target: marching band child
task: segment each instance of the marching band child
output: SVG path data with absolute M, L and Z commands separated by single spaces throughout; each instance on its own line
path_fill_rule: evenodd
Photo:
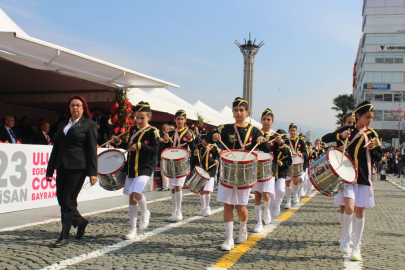
M 305 159 L 307 159 L 307 151 L 306 146 L 304 141 L 297 136 L 297 125 L 292 123 L 289 126 L 289 131 L 290 137 L 287 142 L 290 146 L 292 153 L 300 156 L 304 159 L 304 164 L 303 169 L 306 170 L 305 163 Z M 291 177 L 287 177 L 286 184 L 286 198 L 287 204 L 286 202 L 285 208 L 287 209 L 291 208 L 291 188 L 292 186 L 294 200 L 294 204 L 298 204 L 300 196 L 299 188 L 299 184 L 302 183 L 305 177 L 305 172 L 299 176 L 295 176 L 291 175 Z
M 257 141 L 259 145 L 258 148 L 263 151 L 268 152 L 270 151 L 269 143 L 265 141 L 262 131 L 245 121 L 245 120 L 248 115 L 248 102 L 238 97 L 233 102 L 233 115 L 236 123 L 232 124 L 221 125 L 217 130 L 213 131 L 213 141 L 216 142 L 221 141 L 230 149 L 238 149 L 249 150 L 253 148 Z M 226 234 L 226 238 L 222 246 L 222 250 L 230 250 L 234 248 L 233 229 L 233 209 L 236 208 L 240 222 L 239 237 L 239 243 L 244 243 L 247 239 L 247 224 L 248 212 L 246 206 L 247 205 L 252 185 L 243 187 L 233 187 L 221 182 L 218 187 L 217 201 L 224 203 L 224 225 Z
M 183 110 L 178 110 L 175 115 L 176 130 L 170 130 L 168 134 L 164 134 L 164 138 L 165 148 L 177 147 L 181 147 L 187 149 L 193 153 L 195 148 L 194 143 L 194 138 L 193 134 L 186 125 L 186 112 Z M 174 178 L 169 177 L 169 187 L 171 190 L 172 201 L 173 207 L 173 214 L 167 220 L 173 222 L 177 221 L 181 221 L 183 218 L 181 208 L 183 195 L 182 190 L 186 177 Z
M 353 245 L 353 249 L 350 258 L 355 261 L 361 261 L 360 244 L 365 222 L 365 209 L 374 207 L 374 189 L 372 179 L 372 163 L 381 161 L 382 153 L 378 135 L 370 126 L 374 117 L 373 105 L 368 101 L 364 101 L 358 105 L 355 111 L 356 124 L 351 126 L 345 126 L 334 132 L 326 135 L 321 139 L 325 142 L 340 141 L 345 141 L 346 137 L 351 140 L 347 145 L 347 149 L 349 156 L 353 159 L 358 170 L 358 178 L 355 184 L 348 185 L 342 192 L 341 196 L 343 200 L 345 207 L 342 219 L 342 233 L 343 237 L 340 244 L 340 250 L 346 254 L 350 252 L 350 230 L 353 212 L 357 215 L 354 226 Z
M 275 169 L 273 172 L 275 177 L 275 198 L 274 213 L 273 220 L 280 215 L 280 208 L 285 192 L 285 180 L 287 176 L 288 169 L 292 164 L 292 155 L 291 150 L 288 145 L 284 143 L 287 139 L 287 132 L 281 129 L 276 130 L 277 136 L 281 136 L 283 144 L 275 144 L 279 150 L 274 157 L 273 162 Z M 291 192 L 290 195 L 291 198 Z
M 128 142 L 128 147 L 116 136 L 111 137 L 117 146 L 128 148 L 129 150 L 124 168 L 127 175 L 123 192 L 124 194 L 129 196 L 129 212 L 131 227 L 131 231 L 124 237 L 129 240 L 133 240 L 137 235 L 136 225 L 138 214 L 138 204 L 141 212 L 140 230 L 148 227 L 150 216 L 150 212 L 147 208 L 146 197 L 142 194 L 145 186 L 152 174 L 154 165 L 154 160 L 159 148 L 159 130 L 153 127 L 148 124 L 151 118 L 151 110 L 150 105 L 146 102 L 141 101 L 135 106 L 136 121 L 136 125 L 132 126 L 129 133 L 131 137 Z
M 210 216 L 211 214 L 210 206 L 209 206 L 211 194 L 214 188 L 214 180 L 217 169 L 219 162 L 220 153 L 221 151 L 216 145 L 212 144 L 212 134 L 205 130 L 200 133 L 201 137 L 202 143 L 197 145 L 194 151 L 194 162 L 195 166 L 200 166 L 210 174 L 210 179 L 205 185 L 204 190 L 200 192 L 201 210 L 198 214 L 201 216 Z

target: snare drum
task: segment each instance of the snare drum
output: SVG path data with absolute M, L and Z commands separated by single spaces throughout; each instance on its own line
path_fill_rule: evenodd
M 163 151 L 161 155 L 162 159 L 163 174 L 167 177 L 172 178 L 180 178 L 185 177 L 189 173 L 190 169 L 190 157 L 189 153 L 187 149 L 183 148 L 172 147 L 167 149 Z
M 271 153 L 266 153 L 262 151 L 258 150 L 253 151 L 258 155 L 257 172 L 256 177 L 258 182 L 266 181 L 270 179 L 273 175 L 272 168 L 273 154 Z
M 376 165 L 373 165 L 372 170 L 372 175 L 374 176 L 377 171 L 378 170 Z
M 296 154 L 294 155 L 293 153 L 292 158 L 292 164 L 289 168 L 288 171 L 287 176 L 292 177 L 297 177 L 303 174 L 304 173 L 304 169 L 303 165 L 304 163 L 304 159 L 303 157 Z
M 99 154 L 97 158 L 98 162 L 98 174 L 99 182 L 100 186 L 106 190 L 113 191 L 118 190 L 124 187 L 125 183 L 126 176 L 124 168 L 125 160 L 126 160 L 124 155 L 120 155 L 110 158 L 109 157 L 123 152 L 117 149 L 111 149 L 103 152 Z
M 191 172 L 187 177 L 185 181 L 185 186 L 192 192 L 197 194 L 198 193 L 204 190 L 204 188 L 206 184 L 210 179 L 211 178 L 210 174 L 201 167 L 199 166 L 195 166 L 193 170 Z
M 358 172 L 356 167 L 353 161 L 347 153 L 344 154 L 342 163 L 340 163 L 343 154 L 343 150 L 339 148 L 332 148 L 327 151 L 327 153 L 320 158 L 313 162 L 310 167 L 310 180 L 316 189 L 324 195 L 327 196 L 333 196 L 337 194 L 341 188 L 344 188 L 344 184 L 351 184 L 358 179 Z
M 250 151 L 246 150 L 230 150 L 232 153 L 225 151 L 220 154 L 221 160 L 221 168 L 220 170 L 221 182 L 224 186 L 237 187 L 247 187 L 251 186 L 256 183 L 256 175 L 257 169 L 258 155 L 253 151 L 249 156 L 245 157 Z M 231 154 L 233 153 L 236 157 L 236 158 Z

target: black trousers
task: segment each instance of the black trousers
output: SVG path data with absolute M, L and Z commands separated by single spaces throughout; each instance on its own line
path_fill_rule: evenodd
M 77 227 L 82 224 L 83 218 L 77 209 L 77 198 L 81 190 L 85 180 L 86 176 L 86 170 L 70 170 L 65 168 L 63 164 L 57 169 L 56 186 L 56 190 L 58 202 L 60 206 L 61 214 L 62 230 L 61 234 L 60 239 L 68 239 L 71 226 Z

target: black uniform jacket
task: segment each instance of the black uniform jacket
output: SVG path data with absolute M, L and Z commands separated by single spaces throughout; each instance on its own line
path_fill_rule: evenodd
M 237 149 L 250 150 L 256 145 L 256 141 L 258 137 L 264 137 L 263 132 L 259 129 L 248 123 L 245 123 L 244 127 L 236 127 L 238 131 L 242 143 L 239 141 L 238 136 L 235 130 L 234 125 L 236 124 L 229 124 L 221 125 L 217 130 L 213 130 L 211 134 L 220 133 L 222 142 L 230 149 Z M 267 153 L 269 153 L 272 149 L 269 143 L 265 142 L 258 146 L 257 148 Z
M 137 144 L 137 150 L 135 151 L 128 152 L 126 161 L 125 166 L 125 171 L 128 177 L 137 177 L 142 175 L 151 176 L 154 166 L 154 159 L 157 154 L 159 150 L 159 130 L 153 126 L 149 126 L 141 132 L 132 140 L 132 144 Z M 130 146 L 130 142 L 125 143 L 121 140 L 115 145 L 126 150 Z M 132 135 L 136 133 L 140 129 L 138 125 L 135 125 L 131 127 L 129 134 L 131 140 Z
M 215 166 L 208 170 L 209 167 L 214 164 L 215 160 L 219 161 L 221 150 L 215 145 L 211 144 L 204 157 L 203 156 L 206 150 L 206 147 L 202 144 L 198 144 L 195 150 L 199 150 L 199 156 L 201 160 L 201 167 L 210 173 L 211 177 L 214 177 L 216 172 L 217 167 Z M 198 159 L 198 154 L 193 154 L 193 161 L 195 166 L 200 166 L 200 163 Z
M 276 181 L 281 178 L 286 178 L 288 172 L 288 168 L 292 165 L 292 155 L 291 150 L 287 144 L 282 142 L 281 146 L 274 142 L 270 143 L 273 148 L 273 152 L 274 156 L 273 161 L 273 168 L 272 166 L 274 176 Z M 270 136 L 269 135 L 268 140 L 272 140 L 278 135 L 274 135 Z M 278 164 L 278 160 L 280 160 L 281 164 L 279 166 Z
M 55 169 L 59 168 L 63 164 L 65 168 L 70 170 L 79 169 L 86 169 L 86 176 L 97 176 L 97 170 L 98 166 L 97 157 L 97 124 L 93 121 L 82 116 L 68 131 L 65 136 L 64 129 L 68 124 L 70 120 L 64 120 L 59 124 L 47 169 L 46 176 L 51 177 Z
M 178 139 L 176 143 L 176 147 L 181 147 L 190 150 L 192 154 L 193 153 L 195 148 L 194 141 L 193 136 L 194 138 L 193 132 L 189 129 L 186 127 L 182 128 L 184 129 L 178 130 Z M 174 130 L 169 130 L 168 134 L 171 139 L 171 141 L 169 140 L 164 142 L 165 144 L 165 149 L 173 147 L 175 132 Z M 188 139 L 187 136 L 189 130 L 192 134 L 191 139 Z
M 309 154 L 308 158 L 309 160 L 309 164 L 310 164 L 315 160 L 318 158 L 317 152 L 314 150 L 309 150 Z
M 294 148 L 291 149 L 292 153 L 296 153 L 299 151 L 301 152 L 302 156 L 304 159 L 304 168 L 305 170 L 308 166 L 308 154 L 306 144 L 302 139 L 297 138 L 293 140 L 291 140 L 290 138 L 286 140 L 286 143 L 290 148 L 292 144 L 292 147 Z M 290 143 L 291 141 L 291 144 Z
M 343 131 L 350 130 L 350 135 L 348 143 L 351 143 L 347 150 L 348 154 L 353 160 L 358 169 L 358 175 L 357 184 L 366 185 L 371 185 L 369 180 L 372 176 L 369 172 L 367 164 L 367 155 L 365 145 L 365 139 L 363 135 L 362 135 L 357 138 L 352 142 L 353 139 L 359 131 L 356 124 L 352 126 L 347 126 L 343 127 L 332 133 L 327 134 L 322 137 L 322 142 L 345 141 L 341 138 L 341 134 Z M 371 159 L 371 163 L 380 162 L 382 155 L 382 151 L 379 140 L 378 135 L 373 129 L 369 128 L 363 133 L 370 139 L 375 138 L 375 144 L 372 148 L 368 148 L 370 152 Z

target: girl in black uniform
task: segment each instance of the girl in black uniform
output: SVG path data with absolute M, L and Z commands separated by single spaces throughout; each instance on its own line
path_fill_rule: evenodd
M 131 231 L 124 237 L 129 240 L 133 240 L 137 235 L 137 231 L 136 226 L 138 214 L 138 204 L 142 214 L 140 224 L 140 229 L 147 229 L 150 217 L 150 212 L 147 208 L 146 197 L 142 194 L 145 186 L 152 174 L 155 157 L 159 149 L 159 130 L 153 127 L 148 124 L 151 118 L 151 109 L 149 103 L 140 101 L 135 108 L 136 120 L 136 125 L 132 126 L 129 133 L 131 136 L 127 144 L 123 143 L 122 140 L 115 136 L 112 137 L 116 145 L 125 149 L 129 148 L 125 165 L 125 171 L 127 175 L 123 192 L 124 194 L 129 196 L 129 212 L 131 227 Z
M 286 185 L 286 203 L 285 208 L 287 209 L 291 208 L 291 190 L 293 190 L 294 204 L 298 203 L 300 199 L 300 195 L 299 184 L 304 181 L 306 167 L 305 161 L 307 158 L 307 149 L 304 141 L 297 137 L 297 125 L 292 123 L 291 123 L 289 127 L 289 131 L 290 137 L 286 143 L 291 146 L 290 147 L 293 155 L 297 155 L 301 156 L 304 160 L 304 172 L 299 176 L 287 176 Z
M 343 238 L 340 245 L 340 250 L 344 253 L 349 253 L 350 249 L 350 230 L 353 212 L 355 212 L 356 218 L 353 235 L 353 249 L 350 258 L 356 261 L 361 260 L 360 248 L 360 244 L 365 222 L 365 208 L 369 208 L 374 207 L 374 191 L 372 179 L 372 163 L 381 161 L 382 153 L 379 140 L 378 135 L 370 126 L 374 117 L 373 105 L 368 101 L 364 101 L 358 105 L 355 112 L 356 124 L 352 126 L 345 126 L 334 132 L 326 135 L 321 139 L 325 142 L 342 141 L 349 137 L 349 142 L 347 146 L 349 156 L 354 160 L 358 170 L 358 178 L 356 183 L 347 186 L 342 192 L 342 196 L 345 206 L 345 210 L 342 220 L 342 230 Z
M 176 130 L 171 130 L 166 134 L 164 136 L 165 149 L 173 147 L 181 147 L 187 149 L 193 153 L 195 148 L 194 143 L 194 137 L 192 131 L 187 128 L 186 124 L 186 113 L 183 109 L 176 112 L 175 116 Z M 173 214 L 167 219 L 170 221 L 181 221 L 183 217 L 181 212 L 182 196 L 182 188 L 184 184 L 186 176 L 179 178 L 169 178 L 169 187 L 171 191 L 173 207 Z
M 334 196 L 334 204 L 339 205 L 340 205 L 340 217 L 341 229 L 344 229 L 342 228 L 343 222 L 343 215 L 345 211 L 345 205 L 342 197 L 342 193 L 340 192 Z M 354 114 L 353 112 L 349 112 L 344 116 L 343 121 L 342 127 L 348 126 L 352 126 L 356 123 L 356 119 Z M 340 149 L 343 145 L 343 141 L 334 141 L 332 145 L 336 147 L 340 147 Z M 353 215 L 353 219 L 352 224 L 353 226 L 355 223 L 356 215 Z M 343 237 L 343 235 L 342 235 L 338 242 L 340 244 Z
M 317 138 L 315 141 L 315 150 L 317 154 L 318 157 L 320 157 L 325 154 L 325 151 L 323 147 L 322 148 L 322 143 L 321 139 Z
M 265 152 L 270 152 L 271 148 L 268 142 L 265 141 L 262 131 L 245 121 L 245 120 L 248 115 L 248 102 L 238 97 L 233 102 L 233 115 L 236 122 L 232 124 L 221 125 L 218 129 L 213 131 L 213 141 L 217 142 L 221 140 L 229 149 L 236 149 L 251 150 L 257 142 L 259 144 L 258 148 Z M 252 186 L 234 187 L 227 185 L 221 181 L 218 185 L 217 201 L 224 203 L 224 225 L 226 234 L 226 238 L 222 246 L 222 250 L 230 250 L 234 248 L 233 231 L 233 211 L 235 207 L 237 211 L 240 222 L 239 237 L 239 243 L 243 243 L 247 241 L 247 224 L 248 212 L 246 206 L 248 204 L 249 196 Z
M 201 210 L 198 214 L 201 216 L 207 216 L 211 215 L 210 205 L 209 207 L 211 193 L 213 192 L 214 184 L 214 178 L 217 170 L 217 166 L 219 163 L 219 159 L 221 150 L 217 146 L 212 144 L 212 134 L 205 130 L 200 133 L 201 137 L 202 143 L 197 145 L 194 153 L 193 161 L 195 166 L 200 166 L 210 174 L 210 179 L 205 185 L 204 190 L 200 192 Z
M 287 132 L 281 129 L 276 130 L 276 136 L 281 136 L 283 144 L 275 144 L 278 150 L 277 153 L 275 153 L 273 161 L 273 173 L 275 177 L 275 198 L 274 213 L 273 220 L 280 215 L 280 208 L 285 192 L 285 180 L 287 176 L 288 170 L 292 163 L 292 155 L 291 150 L 288 145 L 284 143 L 287 139 Z M 291 192 L 290 195 L 291 198 Z

